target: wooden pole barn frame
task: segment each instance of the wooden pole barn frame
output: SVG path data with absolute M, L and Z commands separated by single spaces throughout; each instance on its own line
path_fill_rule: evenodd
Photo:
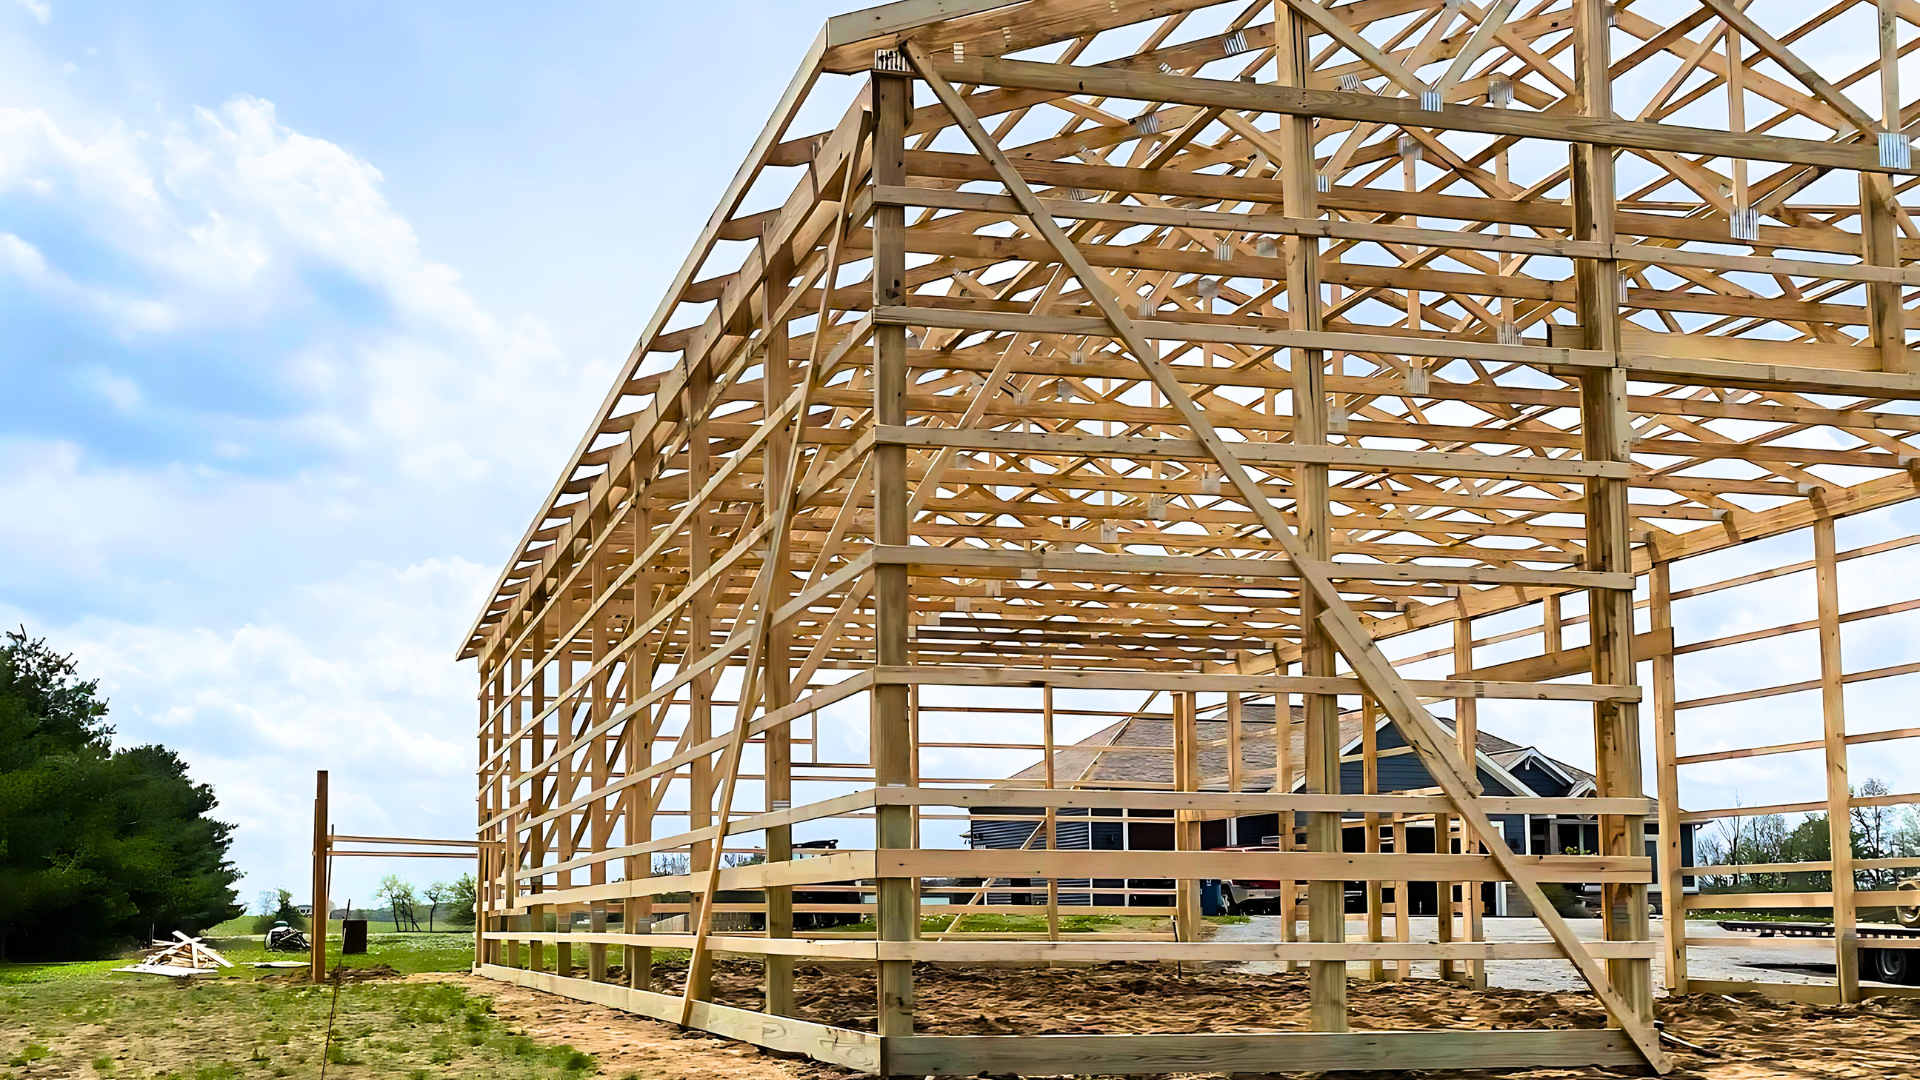
M 1911 5 L 1842 0 L 1830 6 L 1411 0 L 909 0 L 830 19 L 725 193 L 461 651 L 479 662 L 480 973 L 881 1074 L 1102 1073 L 1589 1064 L 1668 1066 L 1652 1021 L 1654 956 L 1684 982 L 1684 921 L 1651 932 L 1638 662 L 1652 659 L 1664 895 L 1679 898 L 1677 742 L 1669 569 L 1675 561 L 1799 529 L 1816 536 L 1828 809 L 1848 805 L 1832 522 L 1913 497 L 1920 389 L 1904 305 L 1919 278 L 1908 136 L 1917 116 L 1896 82 Z M 1307 965 L 1313 1001 L 1305 1033 L 961 1037 L 914 1032 L 916 962 L 1283 959 Z M 1481 986 L 1487 963 L 1544 956 L 1570 960 L 1612 1018 L 1607 1030 L 1348 1031 L 1348 978 L 1401 976 L 1414 959 Z M 1541 723 L 1591 718 L 1597 798 L 1531 802 L 1483 797 L 1469 758 L 1481 698 L 1533 701 Z M 1057 768 L 1057 724 L 1104 711 L 1169 718 L 1173 783 L 1098 790 Z M 1200 940 L 1197 881 L 1212 878 L 1304 882 L 1306 940 L 1230 945 Z M 1174 939 L 1064 933 L 1058 913 L 1078 880 L 1173 880 Z M 870 961 L 879 975 L 874 1032 L 795 1019 L 795 962 Z M 1340 792 L 1342 707 L 1389 718 L 1438 786 L 1378 795 L 1379 749 L 1367 738 L 1364 792 Z M 1177 851 L 1064 851 L 1054 842 L 1062 811 L 1172 812 Z M 920 930 L 922 914 L 963 915 L 1006 879 L 1047 880 L 1044 936 Z M 1516 855 L 1489 813 L 1598 813 L 1597 855 Z M 1475 883 L 1494 880 L 1531 902 L 1549 943 L 1484 942 Z M 1244 775 L 1242 709 L 1257 700 L 1304 718 L 1299 761 L 1281 722 L 1272 776 Z M 1475 618 L 1541 607 L 1533 658 L 1476 666 Z M 942 850 L 943 821 L 998 812 L 1040 823 L 1022 850 Z M 1282 851 L 1200 851 L 1203 820 L 1280 813 Z M 1580 942 L 1541 892 L 1548 882 L 1602 883 L 1605 942 Z M 1412 880 L 1441 882 L 1441 942 L 1416 943 L 1383 898 Z M 764 962 L 763 1012 L 710 1000 L 715 952 Z M 1865 34 L 1880 41 L 1877 63 L 1821 74 L 1801 56 Z M 808 906 L 871 913 L 866 935 L 795 930 Z M 1228 775 L 1203 775 L 1198 715 L 1227 719 Z M 1452 648 L 1390 660 L 1380 642 L 1451 624 Z M 1043 782 L 945 773 L 1040 754 Z M 679 993 L 649 987 L 654 948 L 691 956 Z M 1368 883 L 1367 940 L 1346 940 L 1345 881 Z M 852 97 L 829 131 L 797 135 L 796 116 Z M 1406 824 L 1418 818 L 1447 838 L 1432 855 L 1406 850 Z M 795 828 L 851 841 L 834 851 L 795 851 Z M 716 912 L 758 911 L 763 931 L 715 929 Z M 656 914 L 688 913 L 681 933 L 645 933 Z M 1831 901 L 1843 923 L 1860 900 L 1842 879 Z M 1414 680 L 1399 669 L 1425 659 L 1452 676 Z M 839 893 L 844 904 L 795 904 L 794 891 Z

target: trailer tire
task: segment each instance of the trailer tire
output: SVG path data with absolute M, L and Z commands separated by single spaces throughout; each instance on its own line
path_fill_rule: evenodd
M 1920 928 L 1920 905 L 1895 906 L 1896 921 L 1901 925 L 1911 928 Z M 1920 879 L 1909 878 L 1899 882 L 1896 887 L 1898 891 L 1911 892 L 1920 898 Z
M 1863 974 L 1868 978 L 1877 982 L 1908 985 L 1920 983 L 1920 965 L 1914 964 L 1910 956 L 1910 950 L 1898 949 L 1862 948 Z

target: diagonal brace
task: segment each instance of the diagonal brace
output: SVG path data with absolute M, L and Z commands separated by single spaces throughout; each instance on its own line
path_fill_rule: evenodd
M 1063 263 L 1079 278 L 1111 327 L 1215 459 L 1268 532 L 1297 567 L 1304 585 L 1325 605 L 1319 620 L 1368 690 L 1398 725 L 1459 813 L 1484 840 L 1497 866 L 1529 900 L 1547 931 L 1651 1066 L 1664 1074 L 1673 1067 L 1659 1045 L 1658 1032 L 1642 1020 L 1545 897 L 1531 870 L 1516 857 L 1475 796 L 1470 779 L 1444 747 L 1441 729 L 1371 639 L 1326 573 L 1326 565 L 1310 559 L 1300 540 L 1133 321 L 1096 270 L 1047 213 L 1031 188 L 921 47 L 911 40 L 903 45 L 918 74 L 926 80 L 978 152 L 992 164 L 1000 181 L 1022 208 L 1037 233 L 1049 242 Z

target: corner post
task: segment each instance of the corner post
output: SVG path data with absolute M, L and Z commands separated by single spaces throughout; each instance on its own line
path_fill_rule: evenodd
M 792 393 L 793 371 L 788 325 L 781 312 L 787 303 L 793 269 L 792 258 L 784 245 L 767 249 L 767 271 L 762 305 L 767 319 L 765 352 L 762 357 L 763 423 L 776 424 L 763 447 L 763 513 L 768 521 L 776 518 L 794 479 L 787 473 L 792 447 L 805 423 L 804 415 L 796 420 L 790 436 L 784 422 L 776 423 L 774 415 Z M 792 703 L 791 628 L 771 620 L 792 596 L 792 577 L 786 564 L 765 568 L 772 579 L 764 607 L 769 624 L 762 663 L 765 712 L 770 714 Z M 792 808 L 791 729 L 785 722 L 763 732 L 764 807 L 770 812 Z M 793 1015 L 794 957 L 768 954 L 764 959 L 765 1011 L 768 1015 Z M 766 891 L 765 933 L 770 940 L 793 937 L 793 889 L 789 886 L 771 886 Z M 792 826 L 782 824 L 765 829 L 766 860 L 771 864 L 792 860 Z M 769 542 L 769 555 L 792 551 L 786 543 Z
M 1585 370 L 1580 377 L 1583 453 L 1588 461 L 1629 462 L 1632 431 L 1627 406 L 1627 378 L 1622 367 Z M 1601 797 L 1642 797 L 1643 791 L 1637 704 L 1611 701 L 1595 704 L 1596 788 Z M 1609 245 L 1615 242 L 1615 180 L 1612 148 L 1581 142 L 1571 150 L 1574 239 Z M 1627 589 L 1589 589 L 1593 681 L 1597 684 L 1631 684 L 1637 682 L 1632 646 L 1634 627 L 1633 596 Z M 1587 570 L 1632 574 L 1628 484 L 1625 480 L 1594 478 L 1586 481 Z M 1576 96 L 1583 116 L 1611 117 L 1608 4 L 1603 0 L 1575 0 L 1574 65 Z M 1586 348 L 1619 355 L 1622 289 L 1618 260 L 1583 257 L 1575 260 L 1577 305 Z M 1615 884 L 1602 887 L 1602 915 L 1608 940 L 1647 940 L 1651 931 L 1646 884 Z M 1651 962 L 1645 958 L 1608 960 L 1608 980 L 1641 1020 L 1652 1023 Z M 1645 857 L 1644 815 L 1603 815 L 1600 820 L 1601 855 Z
M 1339 793 L 1341 772 L 1337 697 L 1325 694 L 1304 694 L 1306 789 L 1314 793 Z M 1286 156 L 1281 169 L 1285 213 L 1292 218 L 1307 219 L 1318 217 L 1313 118 L 1286 114 L 1281 120 L 1281 148 Z M 1325 352 L 1315 349 L 1293 349 L 1291 359 L 1295 415 L 1294 442 L 1305 445 L 1328 443 L 1328 404 L 1325 386 Z M 1289 328 L 1314 332 L 1321 329 L 1317 238 L 1288 235 L 1285 246 Z M 1299 541 L 1307 557 L 1325 562 L 1330 556 L 1328 474 L 1326 465 L 1301 465 L 1296 476 Z M 1315 960 L 1309 964 L 1311 994 L 1310 1027 L 1317 1032 L 1347 1031 L 1347 964 L 1343 961 Z M 1311 58 L 1308 23 L 1289 5 L 1275 35 L 1277 72 L 1281 85 L 1307 87 Z M 1310 677 L 1336 675 L 1336 650 L 1318 619 L 1325 606 L 1312 589 L 1301 592 L 1303 674 Z M 1317 942 L 1340 942 L 1345 933 L 1343 881 L 1312 881 L 1308 885 L 1309 938 Z M 1342 847 L 1342 819 L 1339 813 L 1313 813 L 1308 818 L 1308 847 L 1319 852 L 1339 852 Z
M 890 49 L 876 52 L 871 80 L 875 120 L 872 181 L 875 186 L 905 186 L 905 136 L 913 99 L 911 68 L 904 54 Z M 908 685 L 890 682 L 873 688 L 871 744 L 876 787 L 902 787 L 911 783 L 912 757 Z M 908 668 L 910 600 L 907 566 L 892 562 L 874 569 L 876 664 L 883 668 Z M 874 447 L 876 543 L 901 547 L 909 543 L 907 459 L 904 445 L 888 444 Z M 884 325 L 874 331 L 874 423 L 902 427 L 906 424 L 907 357 L 904 325 Z M 874 308 L 905 305 L 905 208 L 897 205 L 874 209 L 872 275 Z M 912 1034 L 913 975 L 909 960 L 878 961 L 878 1034 L 884 1038 Z M 917 880 L 905 877 L 881 877 L 877 884 L 877 938 L 884 941 L 906 941 L 917 936 Z M 909 806 L 882 806 L 876 810 L 875 847 L 881 850 L 911 847 L 912 821 Z

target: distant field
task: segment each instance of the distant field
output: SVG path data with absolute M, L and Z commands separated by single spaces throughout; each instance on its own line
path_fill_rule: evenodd
M 206 937 L 227 938 L 255 935 L 255 923 L 258 917 L 253 915 L 243 915 L 216 925 L 205 932 Z M 370 934 L 382 934 L 399 932 L 391 921 L 379 920 L 368 920 Z M 433 933 L 471 933 L 471 927 L 454 927 L 443 919 L 435 921 Z M 336 937 L 340 932 L 341 920 L 330 920 L 329 933 Z M 427 925 L 423 919 L 423 928 Z

